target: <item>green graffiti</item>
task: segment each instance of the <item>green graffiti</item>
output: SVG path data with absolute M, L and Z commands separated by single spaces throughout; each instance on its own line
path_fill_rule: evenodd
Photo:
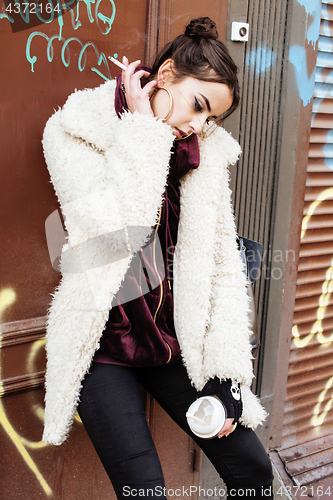
M 87 49 L 91 47 L 96 58 L 97 62 L 97 66 L 90 67 L 90 70 L 94 72 L 106 81 L 112 79 L 106 55 L 98 50 L 95 44 L 91 42 L 83 43 L 78 37 L 71 37 L 67 39 L 62 38 L 62 34 L 64 23 L 62 14 L 58 16 L 59 30 L 59 34 L 51 37 L 40 31 L 35 31 L 29 35 L 26 46 L 26 59 L 31 65 L 31 72 L 34 72 L 34 68 L 37 61 L 37 56 L 31 54 L 31 46 L 32 42 L 35 37 L 43 37 L 47 42 L 47 60 L 52 63 L 54 53 L 53 42 L 55 40 L 63 42 L 61 53 L 61 60 L 65 67 L 69 67 L 70 63 L 69 43 L 75 42 L 82 46 L 78 58 L 78 67 L 79 71 L 83 71 L 86 67 L 87 59 Z M 92 12 L 91 5 L 95 3 L 95 0 L 78 0 L 76 6 L 77 9 L 75 18 L 73 9 L 69 8 L 75 0 L 71 0 L 67 4 L 63 4 L 61 8 L 66 8 L 70 9 L 72 26 L 74 30 L 78 29 L 81 25 L 79 18 L 80 12 L 80 1 L 86 4 L 88 18 L 91 23 L 96 22 L 102 34 L 105 35 L 109 33 L 115 18 L 116 8 L 114 0 L 109 0 L 112 7 L 112 16 L 108 17 L 99 12 L 102 0 L 97 0 L 95 7 L 94 17 Z M 99 20 L 104 22 L 104 27 L 100 26 Z M 104 72 L 101 71 L 101 66 L 105 68 Z

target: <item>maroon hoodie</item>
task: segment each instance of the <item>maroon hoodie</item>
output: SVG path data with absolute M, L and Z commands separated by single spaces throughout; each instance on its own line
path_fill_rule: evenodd
M 176 361 L 181 357 L 180 350 L 175 331 L 173 316 L 172 274 L 174 248 L 176 244 L 180 209 L 179 180 L 192 169 L 199 167 L 200 158 L 197 138 L 194 134 L 184 140 L 174 142 L 170 162 L 170 167 L 162 204 L 159 223 L 152 231 L 149 241 L 144 250 L 134 255 L 129 268 L 123 280 L 122 285 L 112 303 L 112 307 L 100 343 L 100 347 L 93 360 L 97 362 L 119 364 L 129 366 L 154 366 Z M 115 98 L 115 109 L 119 117 L 127 108 L 125 98 L 121 88 L 121 74 L 117 78 L 117 84 Z M 158 239 L 161 246 L 163 261 L 158 261 Z M 136 297 L 128 302 L 128 290 L 130 290 L 130 295 Z M 148 290 L 147 294 L 143 294 L 141 290 Z M 159 278 L 164 275 L 164 279 Z

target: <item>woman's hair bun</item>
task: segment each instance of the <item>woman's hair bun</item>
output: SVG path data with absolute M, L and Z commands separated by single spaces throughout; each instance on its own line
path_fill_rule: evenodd
M 193 19 L 187 26 L 185 30 L 185 35 L 189 36 L 193 36 L 206 38 L 211 39 L 218 39 L 218 34 L 215 22 L 208 17 L 198 17 L 200 18 Z

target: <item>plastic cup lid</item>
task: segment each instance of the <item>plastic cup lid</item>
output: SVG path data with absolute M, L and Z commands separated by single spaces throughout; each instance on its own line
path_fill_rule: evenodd
M 221 402 L 215 396 L 205 396 L 194 401 L 188 409 L 186 415 L 189 427 L 196 436 L 203 438 L 211 438 L 216 436 L 223 427 L 225 420 L 225 411 Z

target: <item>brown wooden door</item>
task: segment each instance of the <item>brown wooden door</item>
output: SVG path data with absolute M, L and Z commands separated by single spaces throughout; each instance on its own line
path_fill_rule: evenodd
M 131 60 L 140 59 L 144 62 L 171 37 L 179 33 L 191 18 L 198 15 L 209 15 L 218 21 L 221 33 L 225 35 L 227 1 L 209 0 L 203 9 L 200 1 L 108 0 L 66 2 L 72 7 L 56 13 L 57 5 L 53 0 L 54 11 L 50 12 L 50 2 L 43 0 L 37 16 L 35 3 L 27 4 L 6 0 L 0 11 L 1 91 L 0 103 L 1 119 L 1 211 L 0 240 L 2 245 L 0 295 L 0 499 L 25 499 L 103 500 L 114 497 L 107 477 L 80 421 L 76 419 L 69 439 L 60 447 L 42 444 L 45 355 L 44 345 L 45 319 L 51 294 L 59 282 L 59 275 L 52 267 L 47 248 L 44 225 L 47 218 L 58 206 L 43 158 L 41 139 L 46 121 L 74 90 L 97 86 L 118 74 L 118 69 L 107 62 L 107 55 L 125 55 Z M 146 395 L 147 417 L 160 455 L 169 489 L 197 485 L 200 456 L 193 443 L 169 418 L 150 397 Z

